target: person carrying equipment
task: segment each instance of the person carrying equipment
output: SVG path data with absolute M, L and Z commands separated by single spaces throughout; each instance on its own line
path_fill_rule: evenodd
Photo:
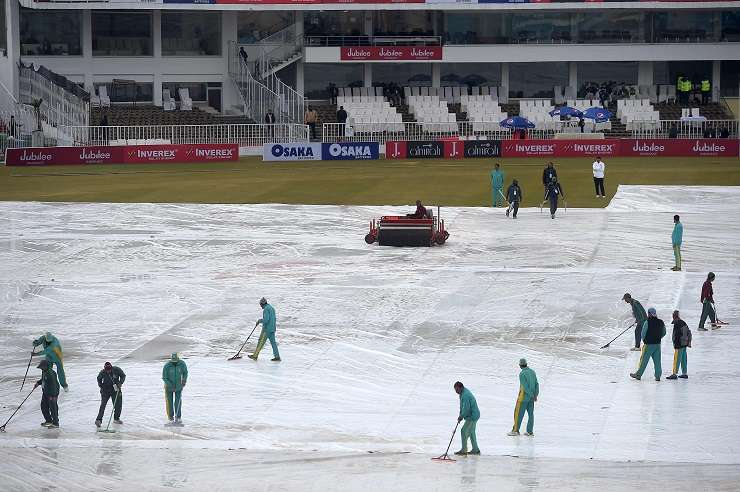
M 479 409 L 475 398 L 469 389 L 465 388 L 462 382 L 458 381 L 454 384 L 455 392 L 459 395 L 460 407 L 458 419 L 458 423 L 465 420 L 461 430 L 462 445 L 461 449 L 453 454 L 464 456 L 468 454 L 475 455 L 479 455 L 480 453 L 475 432 L 477 423 L 480 417 Z M 467 442 L 469 438 L 471 445 L 471 451 L 467 452 Z
M 45 334 L 33 341 L 33 346 L 34 348 L 42 344 L 43 350 L 37 353 L 32 352 L 32 355 L 37 356 L 44 356 L 52 365 L 56 367 L 58 374 L 58 380 L 65 391 L 68 391 L 68 385 L 66 381 L 66 377 L 63 365 L 63 355 L 62 348 L 59 341 L 52 333 L 47 331 Z
M 100 371 L 97 377 L 97 382 L 100 389 L 101 401 L 95 423 L 96 427 L 101 427 L 103 416 L 109 399 L 113 400 L 114 404 L 114 423 L 119 424 L 124 424 L 120 419 L 122 408 L 122 395 L 121 388 L 126 378 L 125 373 L 118 367 L 113 365 L 109 362 L 105 362 L 103 370 Z
M 42 390 L 41 410 L 45 420 L 41 425 L 48 428 L 59 428 L 58 405 L 58 398 L 60 385 L 56 373 L 53 371 L 51 363 L 46 359 L 40 361 L 37 367 L 42 371 L 41 379 L 36 382 L 34 388 L 41 386 Z
M 639 351 L 642 338 L 641 335 L 642 326 L 647 317 L 644 309 L 641 303 L 637 300 L 632 298 L 629 293 L 625 293 L 622 300 L 631 305 L 633 315 L 635 319 L 635 346 L 630 350 L 635 351 Z
M 267 339 L 269 339 L 273 353 L 273 359 L 270 360 L 276 362 L 282 361 L 281 360 L 275 336 L 276 334 L 276 317 L 274 308 L 270 305 L 264 297 L 260 301 L 260 305 L 263 310 L 263 317 L 257 321 L 255 326 L 261 324 L 263 327 L 261 331 L 258 343 L 253 354 L 248 355 L 249 359 L 257 360 L 260 352 L 264 346 Z M 421 203 L 417 201 L 418 206 Z
M 550 210 L 551 218 L 554 219 L 558 206 L 558 201 L 560 196 L 565 197 L 563 189 L 558 181 L 557 176 L 553 176 L 548 185 L 547 186 L 547 190 L 545 196 L 545 200 L 549 200 L 550 204 Z
M 656 309 L 652 307 L 648 309 L 648 319 L 642 324 L 641 335 L 642 341 L 644 342 L 637 371 L 629 376 L 639 381 L 646 368 L 648 361 L 652 358 L 654 366 L 655 381 L 660 381 L 661 371 L 661 340 L 666 334 L 666 328 L 663 321 L 657 317 Z
M 181 420 L 182 401 L 181 394 L 187 382 L 188 374 L 186 363 L 180 359 L 177 353 L 172 353 L 171 358 L 165 365 L 163 369 L 162 376 L 165 385 L 166 411 L 167 416 L 170 423 L 176 422 L 180 424 Z
M 528 415 L 527 429 L 524 435 L 529 437 L 533 437 L 534 416 L 534 404 L 537 400 L 539 392 L 539 385 L 535 371 L 528 367 L 527 362 L 525 358 L 521 358 L 519 362 L 520 372 L 519 376 L 520 388 L 516 402 L 514 413 L 514 424 L 512 430 L 507 434 L 510 436 L 516 436 L 520 435 L 519 430 L 524 416 L 525 410 Z
M 506 214 L 507 218 L 512 210 L 513 212 L 512 218 L 516 219 L 520 202 L 523 198 L 522 191 L 518 183 L 517 179 L 514 179 L 512 183 L 507 190 L 507 201 L 509 202 L 509 206 L 507 209 Z
M 554 167 L 552 162 L 548 162 L 548 163 L 543 172 L 542 182 L 545 190 L 547 190 L 549 184 L 553 178 L 557 178 L 557 173 Z
M 707 317 L 709 317 L 713 327 L 717 325 L 716 313 L 714 308 L 713 289 L 712 283 L 715 279 L 715 275 L 713 272 L 709 272 L 707 279 L 703 284 L 700 299 L 701 304 L 702 302 L 702 310 L 698 330 L 701 331 L 706 331 L 708 330 L 704 327 Z
M 678 310 L 674 310 L 672 314 L 673 320 L 672 322 L 673 326 L 672 340 L 674 348 L 674 356 L 672 370 L 672 374 L 665 379 L 674 380 L 678 378 L 687 379 L 687 354 L 686 349 L 691 347 L 692 335 L 688 325 L 680 318 L 680 314 Z M 683 373 L 678 377 L 678 371 L 680 367 Z
M 492 207 L 498 207 L 503 205 L 504 195 L 503 197 L 504 173 L 500 169 L 499 163 L 495 163 L 495 168 L 490 174 L 492 190 Z

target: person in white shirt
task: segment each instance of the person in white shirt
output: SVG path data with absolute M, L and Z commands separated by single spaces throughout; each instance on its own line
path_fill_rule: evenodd
M 605 197 L 604 184 L 605 168 L 605 164 L 598 155 L 592 165 L 594 182 L 596 193 L 596 197 Z

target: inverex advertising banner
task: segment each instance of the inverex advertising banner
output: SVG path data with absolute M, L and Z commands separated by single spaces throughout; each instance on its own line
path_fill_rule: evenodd
M 376 46 L 364 47 L 346 47 L 340 47 L 340 60 L 345 61 L 380 61 L 399 60 L 412 61 L 441 60 L 443 56 L 443 48 L 440 46 L 419 47 L 415 46 L 403 46 L 381 47 Z
M 237 161 L 239 156 L 237 144 L 190 144 L 182 145 L 99 146 L 77 147 L 53 147 L 8 149 L 6 153 L 6 166 L 12 166 L 108 164 L 147 163 L 173 163 Z
M 263 161 L 312 161 L 321 160 L 322 154 L 322 143 L 269 143 L 263 145 Z
M 216 0 L 216 4 L 380 4 L 403 3 L 424 3 L 425 0 Z M 182 0 L 186 3 L 193 3 L 191 0 Z
M 502 141 L 501 155 L 504 157 L 561 157 L 598 156 L 614 156 L 619 155 L 620 145 L 620 140 L 577 140 L 573 141 L 561 140 L 525 140 L 506 140 Z
M 375 160 L 379 159 L 379 142 L 341 142 L 339 143 L 326 143 L 322 144 L 322 151 L 321 155 L 323 160 Z

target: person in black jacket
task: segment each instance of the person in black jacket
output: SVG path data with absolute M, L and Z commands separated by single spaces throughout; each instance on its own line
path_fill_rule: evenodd
M 339 136 L 344 138 L 345 132 L 345 128 L 348 116 L 348 114 L 342 105 L 336 113 L 336 118 L 339 125 Z
M 557 173 L 554 167 L 552 162 L 549 162 L 543 172 L 542 182 L 545 190 L 547 190 L 549 185 L 553 178 L 557 178 Z
M 673 327 L 672 339 L 674 348 L 674 356 L 672 368 L 672 374 L 666 378 L 673 381 L 678 378 L 687 379 L 687 356 L 686 349 L 691 347 L 692 335 L 688 325 L 680 318 L 680 314 L 678 310 L 674 310 L 672 315 L 673 319 L 672 323 Z M 679 377 L 677 374 L 680 366 L 682 373 Z
M 275 116 L 272 110 L 268 109 L 264 119 L 264 122 L 267 126 L 268 133 L 270 142 L 274 141 L 274 127 L 276 120 Z
M 506 195 L 509 206 L 506 211 L 507 218 L 512 210 L 513 212 L 512 217 L 516 220 L 520 202 L 523 198 L 522 191 L 518 183 L 517 179 L 514 179 L 511 185 L 508 187 Z
M 58 398 L 60 390 L 60 385 L 56 374 L 47 360 L 45 359 L 40 361 L 37 367 L 42 370 L 42 376 L 35 384 L 34 389 L 39 386 L 42 386 L 42 393 L 41 410 L 45 420 L 41 425 L 48 428 L 59 428 L 58 407 Z
M 109 399 L 114 400 L 114 421 L 117 425 L 123 423 L 120 419 L 122 408 L 122 396 L 121 387 L 127 377 L 120 367 L 114 366 L 109 362 L 104 363 L 104 369 L 98 373 L 97 380 L 101 396 L 101 402 L 95 424 L 98 428 L 101 426 L 104 413 Z
M 549 200 L 550 204 L 550 210 L 551 218 L 554 219 L 556 211 L 558 207 L 558 201 L 561 196 L 565 198 L 564 192 L 556 176 L 554 175 L 547 186 L 547 190 L 545 194 L 545 200 Z
M 662 370 L 661 365 L 661 340 L 666 334 L 666 328 L 663 321 L 657 317 L 656 309 L 652 307 L 648 309 L 648 318 L 643 323 L 641 330 L 641 336 L 643 343 L 638 369 L 635 373 L 630 373 L 630 377 L 640 380 L 650 359 L 653 359 L 655 380 L 660 381 L 661 374 Z

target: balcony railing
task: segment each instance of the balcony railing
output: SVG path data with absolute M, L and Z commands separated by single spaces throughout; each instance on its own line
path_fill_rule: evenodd
M 308 35 L 305 44 L 308 47 L 345 46 L 439 46 L 443 39 L 439 36 L 414 35 L 404 36 L 318 36 Z

